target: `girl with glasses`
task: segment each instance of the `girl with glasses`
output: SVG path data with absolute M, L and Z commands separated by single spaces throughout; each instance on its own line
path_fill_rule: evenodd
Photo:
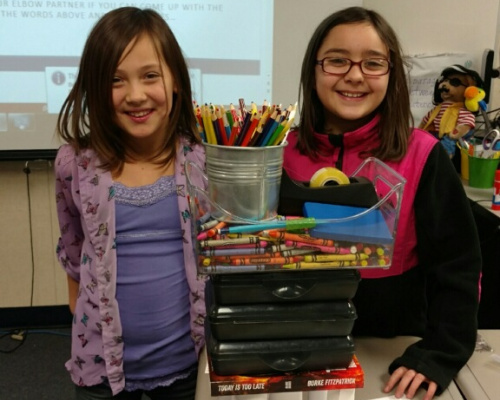
M 287 137 L 288 145 L 285 149 L 284 167 L 291 179 L 307 182 L 318 169 L 325 167 L 336 167 L 349 176 L 369 155 L 378 158 L 402 175 L 406 179 L 391 268 L 385 269 L 361 270 L 362 278 L 354 300 L 358 316 L 352 334 L 386 337 L 413 335 L 423 338 L 409 348 L 389 366 L 390 377 L 385 387 L 384 392 L 396 391 L 394 396 L 412 398 L 420 387 L 424 387 L 426 400 L 430 400 L 445 389 L 473 352 L 476 336 L 481 256 L 477 233 L 470 207 L 460 180 L 444 149 L 434 137 L 425 131 L 412 128 L 409 92 L 400 44 L 393 30 L 381 16 L 373 11 L 358 7 L 352 7 L 334 13 L 320 23 L 310 40 L 302 64 L 300 94 L 300 124 Z

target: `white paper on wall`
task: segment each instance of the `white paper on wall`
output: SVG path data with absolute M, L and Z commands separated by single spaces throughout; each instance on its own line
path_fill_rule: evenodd
M 408 74 L 409 78 L 410 94 L 411 110 L 415 123 L 415 127 L 419 125 L 422 119 L 428 111 L 434 107 L 432 103 L 435 82 L 439 77 L 442 71 L 446 68 L 454 64 L 459 64 L 466 68 L 480 72 L 474 64 L 472 56 L 464 53 L 442 53 L 440 54 L 423 54 L 408 56 L 407 59 L 409 66 Z

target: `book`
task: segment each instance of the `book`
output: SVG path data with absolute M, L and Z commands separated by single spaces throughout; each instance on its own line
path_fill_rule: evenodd
M 364 373 L 355 355 L 347 368 L 326 370 L 283 373 L 279 375 L 243 376 L 236 375 L 228 376 L 221 376 L 216 374 L 211 367 L 210 357 L 207 353 L 207 365 L 210 383 L 211 396 L 239 395 L 267 393 L 296 392 L 323 390 L 336 390 L 362 388 L 364 384 Z
M 309 230 L 309 234 L 313 237 L 345 241 L 379 244 L 392 244 L 394 239 L 382 214 L 379 209 L 375 209 L 359 217 L 350 220 L 339 222 L 323 223 L 319 222 L 315 227 Z M 340 219 L 355 216 L 370 208 L 332 204 L 327 204 L 311 202 L 306 202 L 304 205 L 304 216 L 308 217 L 312 217 L 317 220 L 328 219 Z

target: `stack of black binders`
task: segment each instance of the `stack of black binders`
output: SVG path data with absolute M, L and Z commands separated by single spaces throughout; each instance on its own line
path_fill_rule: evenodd
M 207 353 L 214 372 L 219 375 L 268 375 L 349 367 L 354 354 L 354 345 L 351 333 L 356 317 L 356 312 L 351 300 L 356 292 L 360 278 L 359 271 L 355 269 L 337 269 L 333 270 L 299 271 L 284 271 L 256 273 L 213 274 L 207 282 L 206 293 L 207 318 L 205 323 L 206 333 Z

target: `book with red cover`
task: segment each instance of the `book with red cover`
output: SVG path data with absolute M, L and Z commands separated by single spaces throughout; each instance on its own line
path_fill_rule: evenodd
M 281 375 L 243 376 L 222 376 L 215 374 L 211 366 L 210 356 L 207 354 L 209 378 L 212 396 L 237 395 L 286 392 L 297 392 L 319 390 L 336 390 L 362 388 L 364 384 L 364 373 L 355 355 L 354 355 L 351 363 L 348 368 L 316 371 L 308 371 L 293 373 L 285 373 Z

